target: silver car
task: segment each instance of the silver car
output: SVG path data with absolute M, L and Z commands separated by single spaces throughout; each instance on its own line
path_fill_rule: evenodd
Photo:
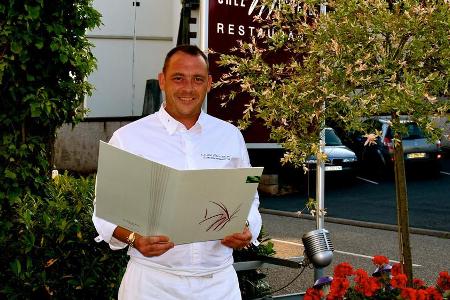
M 357 157 L 355 153 L 343 144 L 341 140 L 337 135 L 333 128 L 327 127 L 325 130 L 325 144 L 324 151 L 327 157 L 325 164 L 325 171 L 330 172 L 344 172 L 354 174 L 357 164 Z M 311 170 L 316 170 L 316 157 L 312 157 L 307 160 L 308 168 Z

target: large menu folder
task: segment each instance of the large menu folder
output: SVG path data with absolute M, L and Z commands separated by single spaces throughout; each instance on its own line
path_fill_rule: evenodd
M 242 231 L 255 195 L 258 184 L 263 168 L 257 167 L 226 169 L 177 170 L 123 150 L 100 141 L 97 179 L 96 186 L 96 216 L 143 235 L 167 235 L 173 243 L 179 244 L 221 239 L 230 234 Z

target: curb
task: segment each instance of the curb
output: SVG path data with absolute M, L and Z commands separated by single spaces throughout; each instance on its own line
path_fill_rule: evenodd
M 397 232 L 398 229 L 396 225 L 368 222 L 346 219 L 337 218 L 329 217 L 325 217 L 324 221 L 329 223 L 333 223 L 354 226 L 368 228 L 384 230 Z M 289 212 L 270 209 L 260 208 L 260 213 L 269 214 L 288 217 L 304 219 L 311 220 L 316 220 L 316 218 L 310 215 L 305 215 L 301 214 L 299 215 L 295 212 Z M 417 228 L 410 227 L 410 233 L 413 234 L 424 235 L 447 239 L 450 239 L 450 232 L 425 229 Z

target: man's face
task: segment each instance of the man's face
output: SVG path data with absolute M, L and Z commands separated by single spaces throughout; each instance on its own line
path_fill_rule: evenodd
M 166 110 L 169 114 L 188 128 L 192 127 L 198 119 L 204 99 L 211 86 L 211 76 L 208 75 L 207 64 L 201 56 L 194 56 L 181 52 L 176 52 L 170 59 L 164 73 L 160 73 L 158 78 L 161 90 L 165 91 L 166 101 Z

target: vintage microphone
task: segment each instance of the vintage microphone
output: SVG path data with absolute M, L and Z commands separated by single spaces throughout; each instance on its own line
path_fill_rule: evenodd
M 317 268 L 322 268 L 327 266 L 332 262 L 334 248 L 332 244 L 331 240 L 329 236 L 329 232 L 325 229 L 316 229 L 318 230 L 311 231 L 304 234 L 302 238 L 306 256 L 310 262 Z
M 296 276 L 288 283 L 281 288 L 270 292 L 275 293 L 287 287 L 299 277 L 310 263 L 317 269 L 323 268 L 329 265 L 332 261 L 334 248 L 329 237 L 329 232 L 324 229 L 319 229 L 317 230 L 311 231 L 303 235 L 302 239 L 304 247 L 304 252 L 305 256 L 302 261 L 295 261 L 287 259 L 258 255 L 256 258 L 262 262 L 293 268 L 300 268 L 302 269 L 297 276 Z M 318 284 L 323 284 L 325 283 L 322 279 Z M 326 280 L 332 280 L 332 277 L 327 277 Z M 245 270 L 244 268 L 239 270 Z
M 329 236 L 329 232 L 325 229 L 319 229 L 305 233 L 302 238 L 304 249 L 305 257 L 302 261 L 298 261 L 262 255 L 256 255 L 253 259 L 272 264 L 293 268 L 304 268 L 311 264 L 317 268 L 322 268 L 327 266 L 332 262 L 334 248 Z

